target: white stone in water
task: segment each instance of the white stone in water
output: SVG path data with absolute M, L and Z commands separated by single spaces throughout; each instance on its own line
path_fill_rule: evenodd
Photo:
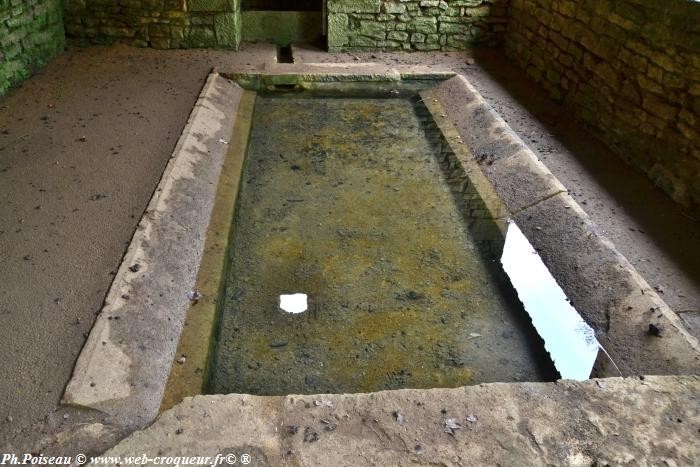
M 308 306 L 307 301 L 307 295 L 302 293 L 298 293 L 294 294 L 286 294 L 280 295 L 280 308 L 285 311 L 289 313 L 301 313 L 307 310 Z

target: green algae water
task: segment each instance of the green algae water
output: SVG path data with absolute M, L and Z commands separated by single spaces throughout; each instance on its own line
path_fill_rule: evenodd
M 456 189 L 452 166 L 442 158 L 439 142 L 425 107 L 415 98 L 336 98 L 270 94 L 257 98 L 230 246 L 230 263 L 209 384 L 209 393 L 247 393 L 265 395 L 300 393 L 352 393 L 404 388 L 454 387 L 485 382 L 544 381 L 556 379 L 557 373 L 529 319 L 497 260 L 504 240 L 494 221 L 469 217 L 475 211 L 464 207 L 464 187 Z M 308 295 L 308 310 L 290 314 L 280 308 L 280 295 L 298 293 Z

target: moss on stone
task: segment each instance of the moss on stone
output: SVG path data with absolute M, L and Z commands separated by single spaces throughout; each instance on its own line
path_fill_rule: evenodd
M 380 13 L 382 2 L 381 0 L 328 0 L 328 8 L 329 12 L 340 13 Z
M 328 48 L 330 52 L 344 51 L 403 50 L 461 50 L 478 45 L 485 44 L 494 45 L 498 43 L 505 28 L 505 2 L 501 0 L 485 2 L 478 0 L 384 0 L 375 1 L 362 0 L 329 0 L 328 29 Z
M 190 11 L 224 12 L 231 12 L 236 10 L 238 6 L 238 2 L 235 0 L 188 0 L 187 5 L 187 9 Z
M 220 48 L 238 49 L 241 37 L 241 17 L 239 12 L 233 13 L 225 13 L 217 14 L 214 21 L 217 44 Z
M 35 0 L 31 2 L 0 2 L 0 96 L 42 67 L 62 51 L 65 45 L 65 39 L 62 4 L 60 0 Z
M 199 47 L 206 48 L 208 47 L 213 48 L 217 46 L 217 40 L 214 31 L 211 27 L 201 26 L 192 26 L 187 31 L 185 38 L 185 45 L 188 47 L 192 47 L 196 48 Z

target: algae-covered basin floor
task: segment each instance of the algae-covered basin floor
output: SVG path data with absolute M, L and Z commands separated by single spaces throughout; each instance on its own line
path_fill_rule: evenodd
M 439 142 L 427 122 L 425 107 L 415 98 L 336 98 L 270 94 L 257 97 L 230 247 L 230 262 L 209 387 L 209 393 L 248 393 L 264 395 L 299 393 L 350 393 L 402 388 L 453 387 L 484 382 L 554 380 L 557 375 L 528 317 L 490 248 L 501 242 L 475 239 L 440 158 Z M 291 315 L 278 307 L 280 294 L 307 293 L 310 306 L 306 312 Z

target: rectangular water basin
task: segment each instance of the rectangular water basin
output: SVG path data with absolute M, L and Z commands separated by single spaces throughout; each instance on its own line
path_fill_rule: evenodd
M 207 392 L 273 395 L 296 393 L 352 393 L 404 388 L 452 387 L 486 382 L 551 381 L 559 376 L 500 262 L 507 226 L 504 209 L 489 191 L 487 204 L 460 162 L 417 93 L 368 89 L 363 94 L 263 93 L 257 96 L 230 242 L 229 259 Z M 291 314 L 280 307 L 280 296 L 297 293 L 308 296 L 308 310 Z
M 295 65 L 283 73 L 211 75 L 133 238 L 64 393 L 63 402 L 99 410 L 130 426 L 143 426 L 184 397 L 209 392 L 245 392 L 267 394 L 374 391 L 383 389 L 458 386 L 494 381 L 551 381 L 559 377 L 578 379 L 609 376 L 649 374 L 694 374 L 700 360 L 697 340 L 688 335 L 676 315 L 604 237 L 557 180 L 462 76 L 341 64 L 337 66 Z M 304 293 L 300 308 L 291 308 L 280 299 Z

